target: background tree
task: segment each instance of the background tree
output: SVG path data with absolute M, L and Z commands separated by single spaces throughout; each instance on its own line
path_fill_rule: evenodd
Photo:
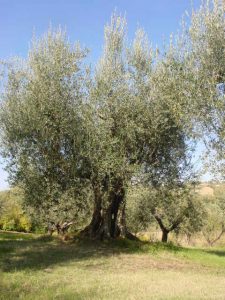
M 181 228 L 188 225 L 194 229 L 199 230 L 199 226 L 202 222 L 200 206 L 194 194 L 194 188 L 193 183 L 194 177 L 191 170 L 191 165 L 187 161 L 188 148 L 183 145 L 184 147 L 177 149 L 180 155 L 172 156 L 169 163 L 162 164 L 153 170 L 153 172 L 145 173 L 141 186 L 139 197 L 137 198 L 138 203 L 132 204 L 130 213 L 134 215 L 132 219 L 137 219 L 136 222 L 140 222 L 145 229 L 150 222 L 151 224 L 153 218 L 157 222 L 162 232 L 162 241 L 167 243 L 168 235 L 172 230 L 178 232 Z
M 162 242 L 168 242 L 168 236 L 171 231 L 176 231 L 182 228 L 182 226 L 188 222 L 195 224 L 197 222 L 203 222 L 199 218 L 199 214 L 198 207 L 190 190 L 188 186 L 179 186 L 172 185 L 170 186 L 162 186 L 156 189 L 146 189 L 145 192 L 140 195 L 138 199 L 140 202 L 135 204 L 137 208 L 132 211 L 130 211 L 131 219 L 135 219 L 139 229 L 141 224 L 142 228 L 146 228 L 153 222 L 153 218 L 157 222 L 162 232 Z M 135 222 L 134 224 L 130 227 L 134 226 Z
M 205 208 L 205 213 L 202 231 L 203 235 L 205 238 L 208 244 L 211 246 L 221 239 L 220 238 L 224 235 L 225 231 L 225 207 L 224 194 L 221 195 L 222 188 L 220 186 L 220 193 L 218 188 L 216 195 L 213 197 L 203 199 L 203 201 Z
M 23 193 L 20 189 L 16 188 L 9 190 L 0 192 L 0 206 L 2 209 L 0 212 L 0 228 L 3 230 L 7 230 L 22 231 L 29 232 L 32 228 L 32 222 L 29 216 L 25 211 L 23 208 Z

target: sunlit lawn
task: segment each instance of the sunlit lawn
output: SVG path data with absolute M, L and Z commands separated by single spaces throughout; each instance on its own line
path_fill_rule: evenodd
M 33 235 L 0 232 L 0 264 L 1 268 L 0 281 L 0 299 L 135 299 L 225 299 L 225 249 L 209 248 L 205 249 L 176 247 L 172 245 L 163 245 L 159 243 L 135 242 L 123 240 L 102 243 L 78 241 L 62 242 L 55 238 L 49 238 Z

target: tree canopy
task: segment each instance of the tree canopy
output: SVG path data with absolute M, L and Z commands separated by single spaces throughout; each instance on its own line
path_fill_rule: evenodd
M 135 181 L 147 182 L 156 193 L 149 202 L 151 213 L 162 227 L 162 219 L 158 220 L 157 206 L 162 210 L 170 206 L 172 222 L 167 211 L 167 231 L 175 228 L 182 215 L 187 217 L 193 207 L 187 192 L 187 187 L 194 178 L 185 176 L 184 169 L 191 157 L 192 151 L 198 137 L 210 132 L 210 141 L 215 134 L 220 143 L 212 143 L 218 154 L 222 153 L 219 146 L 223 145 L 224 94 L 218 95 L 218 84 L 224 83 L 224 1 L 210 1 L 202 5 L 199 11 L 192 13 L 190 27 L 184 27 L 182 32 L 162 52 L 152 47 L 143 29 L 138 29 L 132 43 L 128 42 L 126 18 L 114 13 L 105 28 L 103 53 L 95 68 L 88 67 L 85 60 L 89 50 L 82 49 L 79 43 L 71 44 L 64 31 L 51 29 L 42 37 L 33 39 L 31 48 L 26 59 L 7 64 L 7 79 L 1 103 L 1 139 L 3 156 L 7 159 L 11 182 L 24 190 L 25 203 L 39 211 L 48 222 L 70 221 L 80 214 L 88 219 L 92 215 L 90 223 L 83 231 L 84 235 L 97 238 L 114 237 L 119 235 L 130 236 L 126 224 L 126 197 L 127 187 Z M 175 219 L 173 206 L 181 209 Z

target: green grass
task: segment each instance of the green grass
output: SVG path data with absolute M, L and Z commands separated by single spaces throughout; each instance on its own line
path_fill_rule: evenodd
M 55 238 L 50 238 L 42 236 L 16 233 L 6 233 L 0 232 L 0 299 L 82 299 L 182 299 L 225 299 L 225 248 L 218 249 L 214 248 L 201 249 L 197 248 L 184 248 L 168 244 L 141 242 L 122 240 L 112 241 L 103 243 L 78 240 L 64 243 Z

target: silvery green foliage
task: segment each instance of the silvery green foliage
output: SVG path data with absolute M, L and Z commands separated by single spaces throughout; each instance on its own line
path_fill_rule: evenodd
M 163 69 L 158 72 L 166 75 L 163 78 L 166 83 L 164 88 L 161 82 L 161 89 L 166 96 L 166 90 L 171 91 L 167 97 L 171 107 L 177 116 L 177 122 L 185 123 L 185 134 L 195 140 L 203 139 L 208 148 L 214 150 L 212 157 L 223 159 L 224 147 L 224 114 L 225 106 L 223 89 L 225 65 L 225 4 L 223 0 L 208 0 L 202 2 L 201 8 L 192 11 L 187 22 L 183 19 L 181 31 L 178 35 L 172 38 L 165 57 L 158 65 Z M 217 151 L 218 157 L 214 156 Z
M 175 181 L 171 184 L 162 185 L 157 188 L 140 185 L 130 189 L 128 194 L 127 209 L 127 215 L 128 227 L 134 232 L 145 230 L 152 224 L 156 222 L 160 223 L 165 229 L 169 232 L 172 231 L 189 233 L 198 232 L 202 226 L 202 217 L 203 209 L 201 204 L 194 194 L 193 189 L 189 184 L 177 185 Z
M 222 197 L 222 199 L 218 198 L 212 199 L 204 199 L 205 210 L 205 214 L 203 222 L 202 233 L 209 245 L 211 245 L 211 246 L 220 239 L 225 232 L 225 210 L 224 197 Z
M 192 22 L 190 30 L 190 36 L 192 48 L 193 63 L 195 64 L 194 69 L 196 73 L 196 81 L 197 79 L 196 89 L 199 100 L 200 107 L 206 124 L 205 128 L 209 128 L 212 130 L 218 129 L 223 121 L 223 117 L 221 113 L 224 109 L 224 97 L 219 97 L 217 86 L 225 81 L 225 16 L 224 18 L 225 10 L 225 6 L 224 1 L 207 1 L 198 12 L 193 12 L 192 18 Z
M 62 208 L 69 217 L 74 207 L 76 216 L 76 209 L 89 209 L 87 203 L 90 184 L 94 190 L 98 187 L 101 192 L 102 208 L 108 208 L 112 202 L 112 195 L 117 196 L 124 193 L 126 186 L 133 177 L 146 173 L 150 174 L 148 180 L 159 183 L 162 178 L 177 174 L 179 163 L 185 162 L 189 132 L 185 129 L 187 117 L 185 109 L 190 106 L 185 102 L 188 83 L 185 68 L 186 61 L 179 56 L 172 44 L 164 56 L 159 58 L 151 46 L 143 30 L 139 29 L 132 44 L 127 43 L 125 18 L 114 14 L 105 29 L 105 42 L 102 56 L 92 76 L 82 62 L 88 52 L 80 48 L 79 44 L 71 46 L 62 30 L 50 31 L 40 40 L 34 40 L 27 59 L 22 66 L 18 64 L 9 68 L 7 84 L 3 98 L 1 118 L 4 154 L 10 160 L 9 169 L 14 183 L 19 183 L 24 188 L 27 201 L 53 218 L 52 213 L 58 218 L 63 215 Z
M 80 182 L 77 176 L 77 167 L 79 163 L 83 132 L 81 111 L 80 107 L 87 97 L 84 82 L 86 75 L 82 66 L 82 60 L 86 55 L 87 51 L 80 48 L 79 44 L 72 46 L 68 41 L 64 32 L 60 30 L 56 31 L 51 30 L 40 40 L 34 39 L 26 61 L 21 66 L 20 62 L 8 67 L 8 80 L 3 99 L 1 114 L 1 121 L 3 134 L 2 139 L 4 155 L 9 161 L 9 170 L 12 177 L 12 182 L 20 185 L 24 188 L 27 202 L 33 206 L 39 208 L 59 205 L 68 190 L 78 189 L 81 194 Z M 78 198 L 73 191 L 64 204 L 64 210 L 70 210 L 65 207 L 65 203 L 70 203 L 69 207 L 75 209 Z M 62 204 L 58 209 L 57 215 L 61 214 Z M 49 210 L 45 209 L 46 216 Z
M 211 80 L 219 83 L 224 81 L 225 67 L 225 34 L 224 30 L 225 26 L 225 20 L 224 16 L 225 10 L 225 5 L 224 1 L 216 0 L 204 1 L 201 7 L 197 12 L 193 11 L 191 19 L 190 33 L 190 37 L 191 41 L 192 51 L 195 57 L 196 63 L 196 69 L 200 75 L 204 76 L 204 78 L 209 84 Z
M 216 168 L 209 167 L 216 173 L 224 174 L 224 132 L 225 125 L 224 120 L 225 102 L 224 93 L 221 89 L 225 81 L 225 1 L 207 1 L 198 12 L 194 12 L 192 16 L 192 24 L 190 30 L 190 34 L 192 45 L 192 49 L 197 77 L 196 91 L 197 89 L 200 101 L 199 102 L 203 116 L 203 120 L 204 128 L 210 132 L 209 145 L 213 152 L 212 156 L 221 162 L 218 164 L 213 164 Z
M 219 87 L 225 80 L 225 15 L 225 5 L 224 1 L 211 0 L 209 1 L 204 1 L 200 9 L 192 12 L 191 19 L 191 24 L 189 28 L 186 28 L 186 48 L 189 52 L 187 66 L 193 78 L 190 91 L 193 99 L 193 103 L 197 117 L 199 117 L 195 120 L 200 120 L 205 133 L 208 130 L 215 133 L 217 129 L 221 126 L 221 122 L 223 118 L 221 114 L 224 109 L 224 96 L 218 91 Z
M 98 148 L 101 144 L 101 158 L 96 158 L 99 167 L 99 163 L 104 156 L 104 164 L 101 172 L 104 177 L 107 170 L 107 177 L 111 180 L 118 177 L 124 180 L 130 179 L 134 172 L 144 167 L 148 172 L 152 169 L 166 169 L 174 157 L 184 157 L 186 139 L 182 123 L 179 118 L 181 114 L 179 103 L 180 99 L 176 94 L 178 94 L 175 76 L 179 77 L 176 67 L 171 66 L 171 70 L 167 71 L 168 65 L 166 63 L 167 55 L 160 64 L 143 30 L 137 30 L 135 38 L 131 45 L 126 44 L 126 23 L 123 18 L 113 15 L 110 24 L 105 27 L 105 42 L 103 54 L 97 66 L 93 88 L 91 92 L 91 102 L 95 111 L 97 128 Z
M 148 189 L 143 186 L 130 186 L 127 193 L 126 209 L 127 219 L 127 226 L 130 231 L 136 234 L 139 232 L 144 231 L 148 229 L 150 225 L 155 222 L 154 218 L 151 213 L 148 206 L 149 204 L 149 189 Z

